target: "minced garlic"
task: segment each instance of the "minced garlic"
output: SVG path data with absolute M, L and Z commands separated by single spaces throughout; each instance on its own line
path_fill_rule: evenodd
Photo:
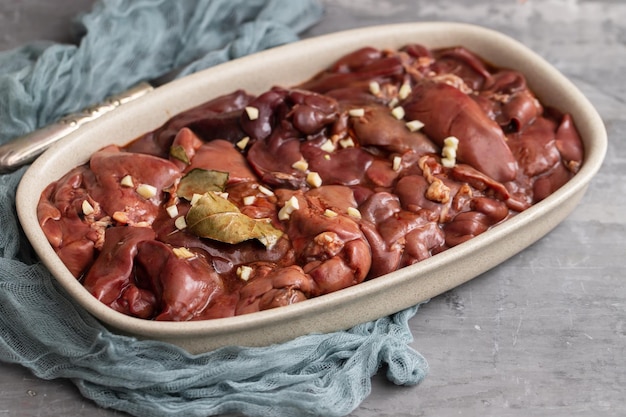
M 405 115 L 405 111 L 403 107 L 399 106 L 395 107 L 391 110 L 391 113 L 396 119 L 401 120 L 403 119 Z
M 146 199 L 149 199 L 157 195 L 157 188 L 151 185 L 145 184 L 141 184 L 136 188 L 137 193 Z
M 237 142 L 236 145 L 239 149 L 244 150 L 247 146 L 250 140 L 251 139 L 247 136 Z
M 203 195 L 198 193 L 194 193 L 190 202 L 191 206 L 193 206 L 201 199 Z
M 88 216 L 92 214 L 94 214 L 95 210 L 93 206 L 87 200 L 83 200 L 82 205 L 82 211 L 84 215 Z
M 307 174 L 306 180 L 309 185 L 315 188 L 319 188 L 322 184 L 322 180 L 320 176 L 317 172 L 309 172 L 311 173 Z
M 347 210 L 347 214 L 351 217 L 355 218 L 356 219 L 361 219 L 362 217 L 361 213 L 360 212 L 357 208 L 351 207 L 350 206 Z
M 323 151 L 331 153 L 332 152 L 335 150 L 335 146 L 333 142 L 331 140 L 327 140 L 321 145 L 320 149 L 324 150 Z
M 177 248 L 173 248 L 172 250 L 175 256 L 180 259 L 190 259 L 195 257 L 196 255 L 188 249 L 184 247 L 181 247 Z
M 349 110 L 348 114 L 353 117 L 363 117 L 365 113 L 365 110 L 362 108 L 357 108 Z
M 306 172 L 308 169 L 308 164 L 306 160 L 302 159 L 299 160 L 292 164 L 292 168 L 302 172 Z
M 348 138 L 340 140 L 339 143 L 341 147 L 345 149 L 346 148 L 354 147 L 356 145 L 351 137 L 348 137 Z
M 292 196 L 289 200 L 286 201 L 284 206 L 279 210 L 278 215 L 279 220 L 287 220 L 291 217 L 290 216 L 294 211 L 299 209 L 299 203 L 296 197 Z
M 250 120 L 253 120 L 251 121 L 258 119 L 259 115 L 259 109 L 255 107 L 249 106 L 248 106 L 244 108 Z
M 268 188 L 262 185 L 259 185 L 258 190 L 265 195 L 270 197 L 273 196 L 274 196 L 274 192 Z
M 244 281 L 248 281 L 250 278 L 252 274 L 253 270 L 250 266 L 242 265 L 237 268 L 236 272 L 238 277 Z
M 182 230 L 186 228 L 187 226 L 187 224 L 184 216 L 179 216 L 175 221 L 175 225 L 177 229 Z
M 174 218 L 178 216 L 179 213 L 178 208 L 175 204 L 173 205 L 171 205 L 166 208 L 166 212 L 167 212 L 170 218 Z
M 424 127 L 424 123 L 418 120 L 413 120 L 406 122 L 406 126 L 411 132 L 415 132 L 423 128 Z
M 394 156 L 392 164 L 392 169 L 395 171 L 399 171 L 401 167 L 402 158 L 399 156 Z
M 404 83 L 399 90 L 398 95 L 398 97 L 402 100 L 406 99 L 410 94 L 412 90 L 412 89 L 409 83 Z
M 459 142 L 458 138 L 454 137 L 455 136 L 451 136 L 444 139 L 444 145 L 442 149 L 442 156 L 441 163 L 444 167 L 451 168 L 456 165 L 456 155 L 458 147 Z
M 120 181 L 120 185 L 130 188 L 134 187 L 134 183 L 132 177 L 129 175 L 125 175 Z
M 372 95 L 378 96 L 379 95 L 381 91 L 380 85 L 377 81 L 373 81 L 369 83 L 369 89 Z
M 327 208 L 324 212 L 324 216 L 331 218 L 337 217 L 338 215 L 335 211 L 328 209 Z

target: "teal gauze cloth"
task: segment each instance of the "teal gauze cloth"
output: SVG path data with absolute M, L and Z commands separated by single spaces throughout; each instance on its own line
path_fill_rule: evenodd
M 14 173 L 0 176 L 0 360 L 25 366 L 37 376 L 46 379 L 69 378 L 84 396 L 101 406 L 140 416 L 205 416 L 233 413 L 256 416 L 345 416 L 355 409 L 371 391 L 371 377 L 383 367 L 389 380 L 398 385 L 415 385 L 423 379 L 428 369 L 425 359 L 408 345 L 412 339 L 407 320 L 417 312 L 417 307 L 341 332 L 307 335 L 282 344 L 261 348 L 229 347 L 194 356 L 175 346 L 155 341 L 144 341 L 112 333 L 72 301 L 36 257 L 19 227 L 15 210 L 15 190 L 25 168 Z M 323 8 L 314 0 L 182 0 L 102 0 L 88 13 L 75 19 L 78 45 L 39 43 L 0 53 L 0 144 L 33 130 L 147 79 L 151 79 L 186 64 L 185 74 L 244 55 L 296 40 L 299 34 L 322 18 Z

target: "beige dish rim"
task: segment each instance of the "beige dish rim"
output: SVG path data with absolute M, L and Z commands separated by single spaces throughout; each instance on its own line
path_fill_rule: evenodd
M 592 105 L 574 85 L 546 61 L 517 41 L 501 33 L 483 27 L 460 23 L 444 22 L 425 22 L 376 26 L 340 32 L 304 40 L 229 62 L 172 82 L 78 130 L 38 158 L 26 172 L 18 188 L 16 199 L 18 215 L 24 231 L 42 261 L 68 293 L 83 307 L 101 321 L 124 333 L 176 342 L 180 338 L 218 338 L 229 334 L 243 344 L 257 344 L 246 337 L 244 333 L 266 327 L 275 335 L 260 343 L 278 342 L 307 333 L 306 323 L 310 322 L 312 332 L 338 330 L 404 309 L 446 291 L 471 279 L 525 248 L 544 235 L 569 214 L 602 164 L 607 146 L 606 132 L 600 117 Z M 586 155 L 581 171 L 568 183 L 548 198 L 524 212 L 472 240 L 412 266 L 350 288 L 290 306 L 236 317 L 192 322 L 156 322 L 129 317 L 106 307 L 89 294 L 64 266 L 51 248 L 37 222 L 36 203 L 44 187 L 74 166 L 84 163 L 90 154 L 114 140 L 102 139 L 114 132 L 113 126 L 126 133 L 115 140 L 117 144 L 125 144 L 144 131 L 133 131 L 137 125 L 157 127 L 172 115 L 200 103 L 198 91 L 222 91 L 215 84 L 229 84 L 223 80 L 244 80 L 242 88 L 258 93 L 268 87 L 267 80 L 256 81 L 248 79 L 259 69 L 272 69 L 277 79 L 292 85 L 307 78 L 342 55 L 360 46 L 398 47 L 411 42 L 422 43 L 430 47 L 462 45 L 474 50 L 492 63 L 522 70 L 529 79 L 531 86 L 545 103 L 559 106 L 572 114 L 584 140 Z M 414 292 L 401 301 L 392 300 L 385 306 L 368 306 L 368 300 L 377 293 L 376 299 L 382 299 L 381 293 L 397 294 L 407 288 Z M 332 319 L 326 326 L 313 316 L 331 317 L 333 308 L 346 317 Z M 454 262 L 471 262 L 462 271 L 454 272 Z M 289 327 L 281 339 L 278 326 L 296 322 L 293 328 Z M 516 236 L 523 229 L 529 229 L 529 236 Z M 308 68 L 310 72 L 296 76 L 292 73 Z M 220 346 L 219 340 L 205 343 L 210 347 Z M 137 122 L 137 116 L 151 120 Z M 350 309 L 358 309 L 352 313 L 343 314 Z M 488 253 L 488 249 L 499 252 Z

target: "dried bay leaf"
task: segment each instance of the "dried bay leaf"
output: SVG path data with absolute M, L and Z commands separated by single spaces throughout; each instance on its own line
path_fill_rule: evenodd
M 235 244 L 252 239 L 258 240 L 268 248 L 272 247 L 282 235 L 281 231 L 273 226 L 268 219 L 254 219 L 240 212 L 236 205 L 212 192 L 207 192 L 192 206 L 186 216 L 187 228 L 190 232 L 201 238 L 207 238 L 230 244 Z
M 194 168 L 183 177 L 181 179 L 176 192 L 178 197 L 191 201 L 194 194 L 204 194 L 210 191 L 216 191 L 220 192 L 224 190 L 229 177 L 229 173 L 225 172 L 213 170 L 209 170 L 198 168 Z
M 184 148 L 185 147 L 183 147 L 179 145 L 175 145 L 177 146 L 172 146 L 170 149 L 170 155 L 188 165 L 190 162 L 189 158 Z

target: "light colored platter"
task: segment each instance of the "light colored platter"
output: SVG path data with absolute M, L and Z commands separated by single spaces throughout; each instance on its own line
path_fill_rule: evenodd
M 599 115 L 592 105 L 572 83 L 545 60 L 514 39 L 486 28 L 458 23 L 435 22 L 376 26 L 336 33 L 301 41 L 238 59 L 171 82 L 132 102 L 126 104 L 79 129 L 51 148 L 35 161 L 24 175 L 17 192 L 17 211 L 24 231 L 41 260 L 75 301 L 113 331 L 142 338 L 171 342 L 195 354 L 229 345 L 263 346 L 281 342 L 310 333 L 336 331 L 391 314 L 436 296 L 468 281 L 521 251 L 545 235 L 565 218 L 576 207 L 602 163 L 607 147 L 606 131 Z M 585 157 L 580 171 L 566 184 L 543 201 L 475 238 L 416 264 L 346 289 L 288 306 L 230 318 L 187 322 L 157 322 L 130 317 L 115 311 L 96 300 L 70 273 L 50 246 L 37 220 L 37 204 L 42 190 L 51 182 L 61 177 L 71 169 L 86 162 L 94 152 L 109 144 L 125 145 L 142 134 L 157 128 L 173 116 L 217 96 L 239 89 L 258 94 L 276 85 L 288 87 L 305 81 L 343 55 L 363 46 L 382 48 L 398 48 L 410 43 L 418 43 L 431 48 L 463 45 L 496 66 L 516 69 L 525 75 L 531 88 L 543 103 L 572 115 L 584 143 Z

